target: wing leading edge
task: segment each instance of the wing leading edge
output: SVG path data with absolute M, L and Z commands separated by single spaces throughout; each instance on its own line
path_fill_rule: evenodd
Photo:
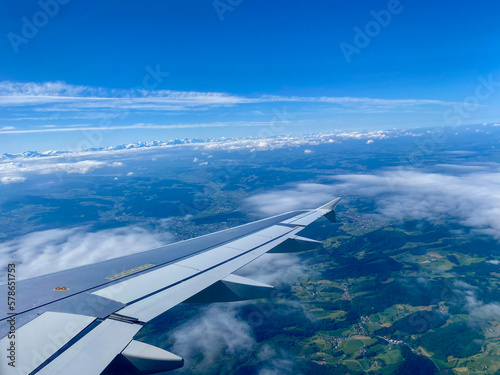
M 208 302 L 225 302 L 268 297 L 274 288 L 270 286 L 232 273 L 268 252 L 278 253 L 310 250 L 318 247 L 320 242 L 296 235 L 303 228 L 323 216 L 335 222 L 335 209 L 341 198 L 337 198 L 316 209 L 291 212 L 219 232 L 129 256 L 23 281 L 18 283 L 19 308 L 14 316 L 15 338 L 10 338 L 12 315 L 3 316 L 0 320 L 0 352 L 13 354 L 11 359 L 0 358 L 0 374 L 12 375 L 29 374 L 51 375 L 60 374 L 80 374 L 90 375 L 123 373 L 152 374 L 182 367 L 183 359 L 160 348 L 133 340 L 134 335 L 149 321 L 180 303 Z M 8 294 L 7 284 L 0 287 L 0 297 Z

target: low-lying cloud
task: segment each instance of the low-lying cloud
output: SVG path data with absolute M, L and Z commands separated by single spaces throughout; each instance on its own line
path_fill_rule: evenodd
M 1 177 L 0 178 L 0 182 L 3 184 L 10 184 L 23 182 L 27 179 L 25 177 L 19 176 L 3 176 Z
M 255 213 L 260 216 L 269 216 L 299 209 L 309 209 L 316 208 L 332 199 L 335 189 L 333 186 L 313 183 L 300 183 L 294 187 L 281 189 L 255 195 L 246 199 L 245 204 Z
M 297 283 L 300 278 L 307 275 L 311 276 L 311 272 L 304 263 L 297 255 L 291 254 L 264 254 L 264 255 L 240 269 L 236 272 L 238 275 L 254 279 L 273 286 L 278 287 L 283 284 Z
M 459 172 L 452 166 L 441 165 L 437 168 L 417 170 L 388 170 L 370 175 L 365 174 L 353 175 L 339 175 L 331 177 L 333 184 L 300 183 L 295 186 L 252 196 L 245 201 L 256 213 L 265 216 L 296 209 L 314 208 L 337 196 L 368 197 L 375 200 L 377 213 L 390 220 L 402 220 L 408 218 L 420 220 L 440 220 L 453 217 L 461 224 L 474 230 L 500 239 L 500 165 L 493 163 L 468 166 L 472 168 L 462 168 Z
M 236 302 L 210 305 L 202 309 L 199 315 L 176 328 L 167 339 L 173 340 L 172 351 L 186 359 L 186 366 L 179 372 L 216 373 L 231 373 L 232 367 L 246 358 L 250 353 L 254 353 L 261 363 L 259 374 L 298 374 L 294 360 L 286 351 L 256 342 L 253 331 L 256 322 L 245 320 L 238 316 L 239 308 L 248 302 Z M 297 256 L 286 254 L 266 254 L 238 271 L 238 275 L 245 276 L 278 287 L 282 284 L 296 282 L 308 272 Z M 277 314 L 272 301 L 268 301 L 265 314 L 259 314 L 260 319 L 265 319 L 268 314 Z
M 0 244 L 0 257 L 7 263 L 17 263 L 18 279 L 24 279 L 80 266 L 135 253 L 157 247 L 173 241 L 173 235 L 167 232 L 153 232 L 138 226 L 133 226 L 95 231 L 89 231 L 89 227 L 85 226 L 73 227 L 75 228 L 55 229 L 35 232 L 4 242 Z M 4 280 L 5 269 L 1 268 L 0 273 L 0 280 Z
M 457 289 L 454 291 L 464 296 L 466 303 L 466 307 L 469 311 L 471 317 L 477 318 L 488 321 L 500 321 L 500 304 L 495 302 L 489 303 L 485 303 L 477 298 L 476 292 L 477 288 L 460 280 L 454 281 L 454 285 Z
M 257 345 L 256 341 L 253 335 L 252 327 L 246 321 L 240 320 L 237 316 L 236 304 L 214 304 L 203 309 L 200 315 L 195 318 L 190 320 L 179 327 L 173 333 L 171 337 L 174 341 L 172 348 L 173 352 L 185 358 L 186 362 L 185 367 L 179 372 L 189 372 L 195 369 L 198 371 L 202 370 L 206 372 L 216 370 L 225 365 L 217 360 L 222 357 L 227 356 L 233 357 L 236 353 L 249 353 L 254 350 Z M 203 355 L 202 359 L 196 363 L 193 359 L 201 352 Z
M 147 142 L 141 141 L 121 145 L 80 150 L 52 150 L 40 152 L 29 151 L 18 154 L 6 154 L 0 155 L 0 160 L 11 160 L 32 161 L 36 159 L 54 158 L 58 157 L 67 158 L 74 157 L 79 159 L 93 155 L 110 155 L 118 153 L 137 152 L 141 150 L 167 148 L 190 147 L 207 151 L 219 150 L 231 152 L 245 150 L 254 152 L 259 151 L 268 151 L 289 148 L 307 147 L 325 144 L 337 144 L 347 140 L 385 139 L 405 137 L 419 137 L 423 135 L 421 129 L 411 130 L 403 130 L 393 129 L 391 130 L 371 130 L 360 132 L 355 131 L 351 132 L 336 130 L 332 132 L 304 135 L 278 135 L 274 136 L 210 139 L 190 139 L 162 141 L 156 140 Z M 249 121 L 241 122 L 224 122 L 189 124 L 160 125 L 140 123 L 133 125 L 123 125 L 110 127 L 90 126 L 57 127 L 53 125 L 45 125 L 42 130 L 38 129 L 27 129 L 0 130 L 0 133 L 10 134 L 17 133 L 88 131 L 103 131 L 115 129 L 159 129 L 223 127 L 257 127 L 268 126 L 267 122 L 253 122 Z M 295 125 L 306 125 L 296 120 Z M 305 153 L 314 152 L 314 150 L 305 149 Z M 274 123 L 278 124 L 287 123 L 281 120 Z
M 10 162 L 0 163 L 0 182 L 4 184 L 8 184 L 24 182 L 27 174 L 42 174 L 40 175 L 61 173 L 72 174 L 86 174 L 99 168 L 110 167 L 114 168 L 123 166 L 123 163 L 119 162 L 105 162 L 93 160 L 87 160 L 72 162 L 42 162 L 39 160 L 32 160 L 26 159 L 21 162 Z
M 300 375 L 295 359 L 284 350 L 266 344 L 258 343 L 254 337 L 252 323 L 238 316 L 238 309 L 242 303 L 225 303 L 211 305 L 202 309 L 199 315 L 176 328 L 168 337 L 174 344 L 168 349 L 185 359 L 185 366 L 178 373 L 205 373 L 230 374 L 234 373 L 234 366 L 246 361 L 251 354 L 259 361 L 259 374 L 266 375 L 270 374 L 281 375 L 289 374 Z

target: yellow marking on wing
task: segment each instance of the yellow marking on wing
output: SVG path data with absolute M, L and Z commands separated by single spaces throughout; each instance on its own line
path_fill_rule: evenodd
M 66 291 L 70 290 L 69 288 L 62 286 L 64 287 L 59 287 L 59 286 L 55 288 L 54 287 L 54 291 Z
M 118 273 L 110 276 L 106 277 L 106 279 L 113 280 L 115 280 L 141 271 L 155 266 L 154 264 L 147 264 L 135 268 Z

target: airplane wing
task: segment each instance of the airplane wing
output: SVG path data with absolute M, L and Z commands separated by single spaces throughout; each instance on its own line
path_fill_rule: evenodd
M 0 299 L 9 305 L 0 313 L 0 375 L 19 375 L 30 374 L 45 375 L 152 374 L 182 367 L 184 359 L 162 349 L 134 340 L 134 336 L 147 322 L 182 302 L 226 302 L 268 297 L 274 287 L 233 274 L 237 270 L 265 253 L 294 252 L 318 248 L 318 242 L 297 235 L 303 228 L 323 216 L 335 222 L 335 207 L 342 198 L 338 198 L 316 209 L 294 211 L 218 232 L 127 256 L 17 282 L 0 286 Z

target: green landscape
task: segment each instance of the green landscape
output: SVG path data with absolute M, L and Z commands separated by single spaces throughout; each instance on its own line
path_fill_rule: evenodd
M 495 301 L 499 300 L 498 245 L 489 237 L 473 236 L 450 229 L 450 224 L 407 221 L 397 224 L 380 223 L 362 226 L 360 222 L 363 200 L 345 206 L 338 215 L 339 224 L 332 224 L 323 218 L 300 234 L 323 240 L 323 248 L 300 254 L 301 261 L 307 265 L 307 276 L 281 287 L 270 301 L 248 302 L 238 308 L 238 317 L 250 322 L 255 311 L 269 310 L 254 328 L 253 333 L 259 345 L 268 345 L 286 351 L 299 365 L 299 370 L 305 373 L 326 374 L 354 374 L 358 373 L 381 374 L 500 374 L 500 322 L 488 315 L 488 307 L 496 307 Z M 155 320 L 140 333 L 142 339 L 147 341 L 162 332 L 164 338 L 196 313 L 196 308 L 181 306 Z M 255 374 L 260 366 L 260 359 L 250 352 L 236 360 L 235 367 L 228 369 L 222 364 L 225 359 L 222 354 L 220 373 Z M 196 362 L 204 359 L 200 357 L 191 361 L 192 370 L 196 369 Z M 171 340 L 156 343 L 168 348 Z

